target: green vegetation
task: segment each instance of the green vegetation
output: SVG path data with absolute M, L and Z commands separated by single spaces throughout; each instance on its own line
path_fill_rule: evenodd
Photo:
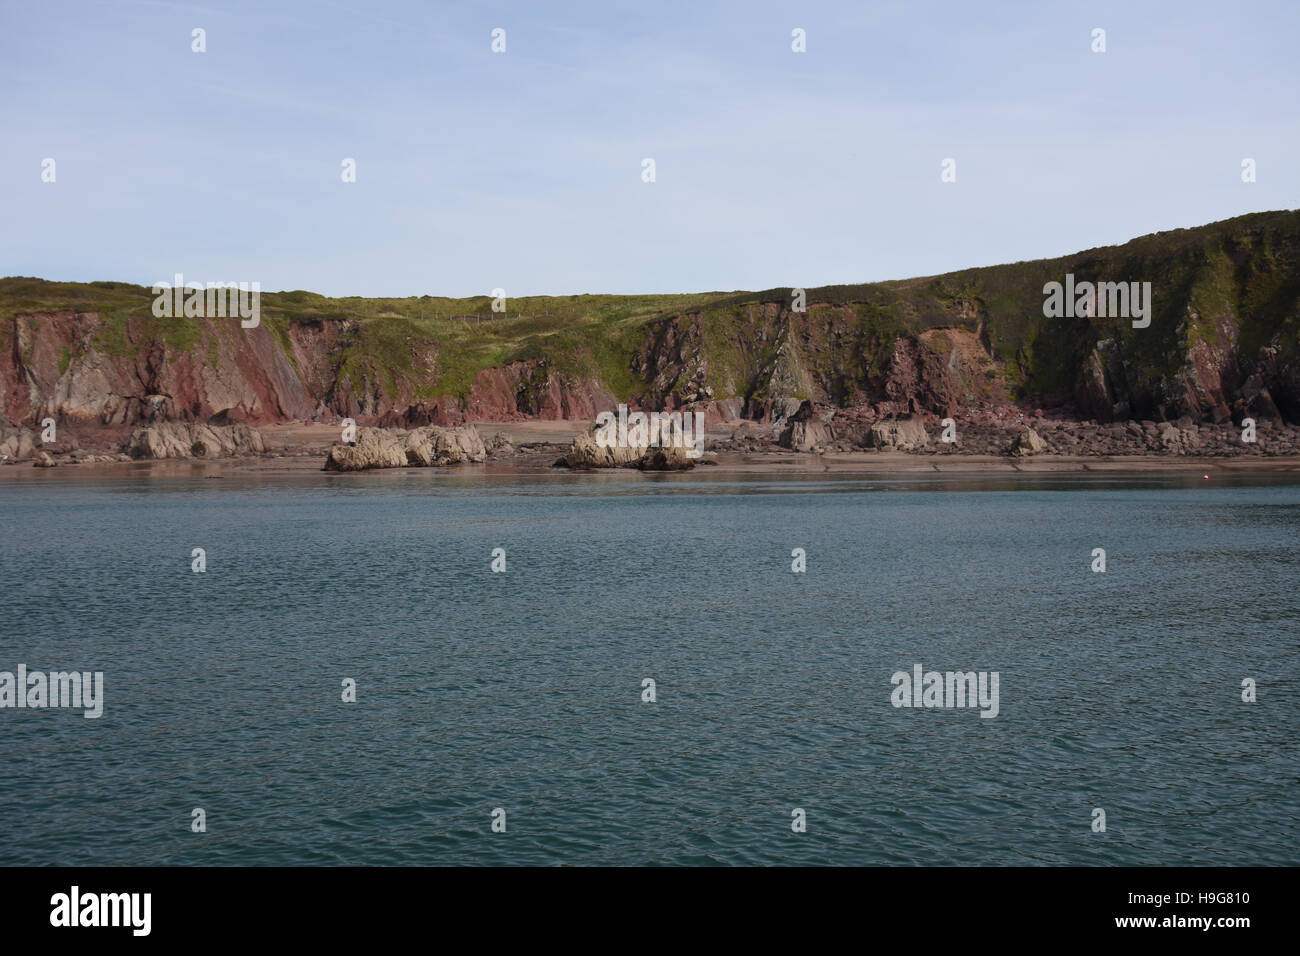
M 296 368 L 293 343 L 299 329 L 333 323 L 329 361 L 357 393 L 407 391 L 420 397 L 465 396 L 482 370 L 533 359 L 560 376 L 597 379 L 622 400 L 642 393 L 650 383 L 633 369 L 633 358 L 661 331 L 674 343 L 667 360 L 691 371 L 702 363 L 715 394 L 764 398 L 766 390 L 806 374 L 842 396 L 886 371 L 896 338 L 937 328 L 981 329 L 1012 390 L 1024 394 L 1070 393 L 1082 365 L 1101 339 L 1117 339 L 1132 380 L 1156 380 L 1178 371 L 1195 342 L 1220 345 L 1227 329 L 1247 352 L 1278 341 L 1285 355 L 1300 360 L 1300 211 L 1251 214 L 1191 229 L 1173 230 L 1067 256 L 880 283 L 807 289 L 808 313 L 790 314 L 790 289 L 669 295 L 581 295 L 508 298 L 506 313 L 494 313 L 490 297 L 330 298 L 302 290 L 261 294 L 261 324 Z M 101 319 L 90 346 L 115 356 L 135 356 L 158 340 L 173 350 L 195 350 L 213 364 L 227 332 L 199 320 L 155 318 L 151 289 L 119 282 L 61 283 L 22 277 L 0 278 L 0 346 L 11 347 L 12 317 L 62 312 L 96 312 Z M 1125 319 L 1085 321 L 1043 318 L 1043 285 L 1069 273 L 1081 280 L 1152 282 L 1155 311 L 1150 328 L 1137 330 Z M 931 344 L 945 360 L 953 340 L 941 334 Z M 64 347 L 58 363 L 62 372 L 76 356 Z M 658 325 L 677 318 L 675 331 Z

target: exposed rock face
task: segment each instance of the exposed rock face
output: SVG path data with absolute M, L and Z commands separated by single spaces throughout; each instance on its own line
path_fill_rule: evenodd
M 1200 444 L 1198 429 L 1193 425 L 1188 424 L 1185 428 L 1169 423 L 1163 423 L 1160 433 L 1160 442 L 1163 450 L 1169 453 L 1181 455 L 1187 455 L 1195 453 Z
M 689 406 L 684 406 L 683 410 L 698 411 L 705 415 L 705 421 L 713 423 L 733 421 L 744 418 L 745 401 L 739 395 L 710 401 L 702 401 Z
M 611 392 L 597 379 L 571 376 L 558 371 L 544 359 L 514 362 L 479 372 L 472 383 L 465 412 L 468 417 L 478 420 L 507 421 L 534 418 L 545 420 L 575 420 L 594 419 L 599 412 L 615 406 L 617 402 Z
M 683 315 L 655 322 L 648 327 L 645 342 L 631 358 L 631 369 L 647 383 L 643 401 L 648 407 L 674 408 L 700 401 L 714 399 L 714 388 L 705 384 L 709 371 L 702 332 L 701 317 L 697 312 Z M 743 383 L 734 383 L 737 387 L 726 390 L 735 395 Z
M 411 428 L 432 425 L 447 427 L 463 424 L 466 418 L 454 404 L 436 401 L 421 401 L 401 409 L 392 409 L 380 416 L 377 425 L 382 428 Z
M 406 438 L 406 453 L 408 462 L 428 466 L 439 466 L 469 462 L 484 462 L 487 456 L 487 449 L 478 431 L 472 426 L 463 426 L 447 429 L 436 426 L 429 426 L 410 432 Z
M 869 436 L 870 446 L 887 451 L 914 451 L 929 445 L 929 438 L 921 422 L 915 419 L 901 419 L 890 421 L 879 422 L 871 426 Z
M 436 425 L 408 431 L 360 427 L 353 445 L 337 444 L 330 448 L 323 469 L 327 471 L 355 471 L 413 466 L 427 467 L 469 462 L 483 462 L 486 458 L 486 449 L 480 435 L 472 425 L 447 429 Z
M 1131 410 L 1129 401 L 1125 396 L 1123 365 L 1115 339 L 1103 339 L 1096 344 L 1081 366 L 1076 387 L 1076 399 L 1080 408 L 1085 409 L 1099 421 L 1109 422 L 1119 418 L 1127 418 Z
M 632 465 L 644 456 L 649 449 L 648 440 L 644 443 L 613 444 L 601 445 L 597 440 L 597 435 L 601 430 L 600 426 L 594 424 L 585 432 L 580 434 L 575 438 L 571 447 L 560 463 L 571 468 L 608 468 Z
M 601 430 L 600 426 L 593 424 L 587 431 L 578 435 L 565 456 L 556 462 L 557 466 L 581 469 L 625 467 L 651 471 L 687 470 L 695 467 L 696 460 L 687 454 L 688 447 L 669 444 L 659 447 L 650 445 L 647 439 L 642 443 L 600 445 L 596 437 Z
M 16 460 L 32 458 L 36 454 L 37 438 L 37 433 L 30 429 L 23 427 L 16 428 L 6 427 L 0 429 L 0 460 Z
M 731 440 L 769 440 L 779 435 L 769 426 L 754 422 L 743 422 L 733 429 L 730 436 Z
M 792 422 L 780 441 L 781 445 L 799 452 L 810 452 L 829 445 L 831 441 L 830 430 L 826 424 L 818 420 L 813 420 L 806 422 Z
M 811 401 L 804 401 L 790 418 L 787 426 L 777 442 L 782 446 L 800 452 L 810 452 L 829 445 L 832 440 L 831 430 L 818 414 L 815 407 Z
M 157 320 L 150 314 L 148 290 L 113 282 L 102 288 L 12 277 L 0 279 L 0 410 L 13 423 L 32 427 L 48 414 L 62 424 L 130 427 L 170 421 L 262 424 L 295 420 L 351 418 L 362 424 L 407 428 L 530 418 L 588 420 L 620 399 L 646 410 L 702 409 L 713 422 L 744 417 L 785 430 L 804 401 L 860 414 L 862 424 L 899 416 L 974 418 L 1014 402 L 1098 423 L 1177 420 L 1219 425 L 1245 418 L 1300 423 L 1300 340 L 1297 336 L 1300 212 L 1286 209 L 1166 232 L 1070 256 L 908 280 L 807 290 L 807 310 L 793 312 L 789 289 L 665 300 L 663 304 L 593 305 L 580 335 L 559 334 L 545 303 L 522 324 L 501 326 L 501 351 L 480 352 L 462 336 L 446 335 L 423 315 L 368 304 L 351 317 L 352 303 L 299 293 L 266 294 L 263 324 L 249 329 L 222 319 Z M 1087 282 L 1153 282 L 1145 327 L 1115 315 L 1045 316 L 1043 285 L 1068 275 Z M 792 446 L 815 447 L 824 438 L 811 422 L 790 437 Z M 583 308 L 565 303 L 569 317 Z
M 47 468 L 56 467 L 57 463 L 51 457 L 48 453 L 41 451 L 37 456 L 33 463 L 34 467 L 43 468 Z
M 902 414 L 910 414 L 925 410 L 932 411 L 946 417 L 957 408 L 956 391 L 946 361 L 947 357 L 926 346 L 919 339 L 905 335 L 895 340 L 883 389 L 890 402 L 889 410 Z
M 1167 318 L 1163 348 L 1153 356 L 1144 342 L 1121 337 L 1101 337 L 1083 361 L 1077 375 L 1076 404 L 1080 413 L 1101 422 L 1180 417 L 1217 424 L 1242 418 L 1300 420 L 1300 375 L 1295 342 L 1278 328 L 1265 345 L 1252 352 L 1241 347 L 1246 320 L 1229 312 L 1212 318 L 1200 315 L 1189 303 L 1180 315 Z M 1177 321 L 1178 334 L 1171 335 L 1167 327 Z
M 183 422 L 168 422 L 135 429 L 130 436 L 126 451 L 134 459 L 171 459 L 214 458 L 259 455 L 266 453 L 260 432 L 244 424 L 217 426 Z
M 368 347 L 367 330 L 352 319 L 316 319 L 291 322 L 279 339 L 266 324 L 243 330 L 236 321 L 204 318 L 168 320 L 183 324 L 187 339 L 169 338 L 148 316 L 108 317 L 97 312 L 68 311 L 25 314 L 0 320 L 0 411 L 15 421 L 34 423 L 49 414 L 61 423 L 140 424 L 168 421 L 208 421 L 220 416 L 226 421 L 258 424 L 318 418 L 349 418 L 386 427 L 463 424 L 466 420 L 585 419 L 617 402 L 600 380 L 566 375 L 543 357 L 479 371 L 465 396 L 420 397 L 440 368 L 437 342 L 412 341 L 408 359 L 425 373 L 402 376 L 374 366 L 361 368 L 343 359 Z
M 408 463 L 405 435 L 393 431 L 364 427 L 358 430 L 355 441 L 350 444 L 336 444 L 331 447 L 322 470 L 331 471 L 356 471 L 379 468 L 405 467 Z
M 4 412 L 17 420 L 35 420 L 47 414 L 60 421 L 108 424 L 131 424 L 170 419 L 204 420 L 224 410 L 233 421 L 259 422 L 311 417 L 316 404 L 282 346 L 264 326 L 242 330 L 236 321 L 188 320 L 202 328 L 190 348 L 171 347 L 155 336 L 148 318 L 106 319 L 98 313 L 71 311 L 20 316 L 5 321 L 15 348 L 0 354 L 0 378 L 4 385 Z M 103 337 L 116 338 L 115 346 L 104 345 Z
M 1008 452 L 1013 456 L 1020 457 L 1030 456 L 1045 453 L 1048 448 L 1047 444 L 1033 428 L 1024 428 L 1017 436 Z
M 817 405 L 846 407 L 866 402 L 878 406 L 881 414 L 908 414 L 926 409 L 946 415 L 958 406 L 960 375 L 950 369 L 954 350 L 951 340 L 940 347 L 902 329 L 885 339 L 860 334 L 856 310 L 850 305 L 820 306 L 805 313 L 793 313 L 783 303 L 764 301 L 745 306 L 743 335 L 727 339 L 728 361 L 715 372 L 710 364 L 704 315 L 691 313 L 652 322 L 640 350 L 633 356 L 632 369 L 648 382 L 638 401 L 645 408 L 673 408 L 692 403 L 722 404 L 730 396 L 747 395 L 742 407 L 725 406 L 727 420 L 740 415 L 784 429 L 807 397 Z M 859 370 L 863 354 L 887 357 L 878 370 Z M 975 331 L 950 330 L 950 339 L 965 337 L 977 342 Z M 965 312 L 957 312 L 953 319 L 965 318 Z

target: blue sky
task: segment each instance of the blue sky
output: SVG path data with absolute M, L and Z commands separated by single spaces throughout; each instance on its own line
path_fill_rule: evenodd
M 1299 4 L 1162 3 L 762 2 L 419 3 L 404 0 L 174 3 L 157 0 L 0 2 L 0 274 L 149 283 L 181 272 L 194 281 L 259 281 L 263 290 L 306 289 L 332 295 L 438 295 L 684 292 L 863 282 L 1055 255 L 1258 210 L 1300 207 Z M 1257 183 L 1241 183 L 1242 158 L 1257 160 Z M 340 181 L 343 158 L 356 158 L 357 183 Z M 192 28 L 205 29 L 207 53 L 191 53 Z M 957 182 L 940 182 L 940 162 L 955 158 Z M 506 29 L 506 53 L 491 53 L 491 30 Z M 807 53 L 790 51 L 794 27 L 807 31 Z M 1107 52 L 1091 52 L 1093 28 L 1106 29 Z M 41 182 L 41 161 L 55 158 L 57 182 Z M 642 158 L 656 160 L 656 182 L 641 182 Z

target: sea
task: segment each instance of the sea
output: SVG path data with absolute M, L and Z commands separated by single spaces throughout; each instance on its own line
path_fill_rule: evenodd
M 0 671 L 102 673 L 101 715 L 70 707 L 0 705 L 0 865 L 1296 865 L 1300 859 L 1300 477 L 1294 475 L 1046 474 L 982 475 L 563 472 L 432 469 L 360 474 L 140 467 L 8 475 L 0 485 Z M 928 700 L 899 679 L 979 673 L 997 701 L 960 700 L 943 683 Z

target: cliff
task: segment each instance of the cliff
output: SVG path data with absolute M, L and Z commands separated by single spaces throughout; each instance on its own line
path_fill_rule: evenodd
M 1008 406 L 1052 408 L 1095 421 L 1190 419 L 1218 423 L 1247 416 L 1300 422 L 1300 210 L 1253 214 L 1066 256 L 899 281 L 807 289 L 807 311 L 793 311 L 791 290 L 664 296 L 581 296 L 508 299 L 505 314 L 493 313 L 490 298 L 331 299 L 305 292 L 263 293 L 260 326 L 244 330 L 236 318 L 159 319 L 151 314 L 151 290 L 118 282 L 60 283 L 13 277 L 0 280 L 0 411 L 10 421 L 33 426 L 48 415 L 63 423 L 127 426 L 159 420 L 251 424 L 346 417 L 384 427 L 452 426 L 469 420 L 590 419 L 622 400 L 649 410 L 693 406 L 721 419 L 787 420 L 804 402 L 852 411 L 865 422 L 900 412 L 974 420 Z M 1128 318 L 1046 318 L 1043 286 L 1068 274 L 1081 281 L 1151 282 L 1153 302 L 1150 326 L 1136 329 Z

